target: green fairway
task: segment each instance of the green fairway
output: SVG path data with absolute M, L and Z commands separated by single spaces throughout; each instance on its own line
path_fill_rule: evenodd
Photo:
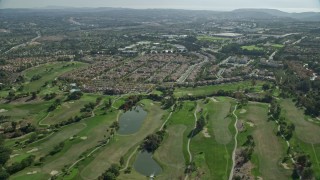
M 46 114 L 47 109 L 51 104 L 53 102 L 47 101 L 49 102 L 41 102 L 25 103 L 5 104 L 0 104 L 0 109 L 4 109 L 7 111 L 0 114 L 6 116 L 10 116 L 10 121 L 26 120 L 34 124 L 36 124 L 39 119 L 43 118 Z
M 218 143 L 223 144 L 227 144 L 231 141 L 232 137 L 232 135 L 230 131 L 229 132 L 229 127 L 231 122 L 231 118 L 226 116 L 228 116 L 229 115 L 231 106 L 230 100 L 222 100 L 224 101 L 214 102 L 210 101 L 206 106 L 208 113 L 209 120 L 211 124 L 215 139 Z
M 199 36 L 197 36 L 197 39 L 200 41 L 207 41 L 212 42 L 219 41 L 228 40 L 228 38 L 218 37 L 203 35 Z
M 285 46 L 282 44 L 271 44 L 272 47 L 278 49 L 283 48 Z
M 295 131 L 297 135 L 298 138 L 307 143 L 317 144 L 320 143 L 320 126 L 314 124 L 310 122 L 305 120 L 305 118 L 303 110 L 299 109 L 297 109 L 294 103 L 290 99 L 286 99 L 281 101 L 281 106 L 283 110 L 285 117 L 295 125 Z
M 231 91 L 235 91 L 238 89 L 248 89 L 253 88 L 254 92 L 260 92 L 262 89 L 263 82 L 261 81 L 257 81 L 255 86 L 252 86 L 252 85 L 251 81 L 244 81 L 242 82 L 230 83 L 215 85 L 203 86 L 199 86 L 194 88 L 188 87 L 190 88 L 176 88 L 174 92 L 174 95 L 177 97 L 190 96 L 197 96 L 201 95 L 206 96 L 218 91 L 218 90 Z
M 46 164 L 43 168 L 44 171 L 49 173 L 53 170 L 58 170 L 62 169 L 66 165 L 70 165 L 79 159 L 80 155 L 87 151 L 88 149 L 92 149 L 101 143 L 98 143 L 106 138 L 103 136 L 107 134 L 106 130 L 110 125 L 117 117 L 117 113 L 116 111 L 103 116 L 98 116 L 88 119 L 83 122 L 86 126 L 86 128 L 79 132 L 73 141 L 70 140 L 71 146 L 66 148 L 58 157 Z
M 305 120 L 305 116 L 303 110 L 297 108 L 292 100 L 288 99 L 283 99 L 285 100 L 281 100 L 281 105 L 283 113 L 284 111 L 283 115 L 287 118 L 287 120 L 291 122 L 295 125 L 295 129 L 293 137 L 290 139 L 290 143 L 292 147 L 299 151 L 301 150 L 304 152 L 309 156 L 312 163 L 312 167 L 314 171 L 314 173 L 316 177 L 320 177 L 320 138 L 319 140 L 320 134 L 320 127 L 317 125 Z
M 42 87 L 45 83 L 46 82 L 52 81 L 59 76 L 69 71 L 80 68 L 85 66 L 86 64 L 78 62 L 59 62 L 55 63 L 49 63 L 45 64 L 35 67 L 29 69 L 23 72 L 24 75 L 29 81 L 24 84 L 24 91 L 27 92 L 31 92 L 36 91 L 42 88 Z M 42 78 L 30 82 L 31 78 L 35 76 L 36 75 L 38 75 Z
M 163 166 L 164 170 L 165 171 L 156 178 L 158 179 L 177 179 L 184 176 L 185 163 L 185 159 L 182 153 L 183 151 L 183 135 L 186 129 L 186 126 L 182 125 L 172 125 L 167 129 L 168 133 L 168 135 L 162 144 L 156 152 L 154 156 Z
M 144 100 L 143 103 L 145 104 L 144 108 L 147 110 L 148 114 L 144 121 L 142 126 L 138 132 L 134 134 L 126 136 L 116 135 L 114 139 L 96 155 L 94 159 L 80 172 L 81 177 L 85 179 L 95 179 L 100 175 L 113 163 L 119 163 L 120 157 L 125 155 L 130 148 L 135 147 L 148 135 L 152 133 L 160 127 L 163 122 L 162 122 L 161 118 L 164 111 L 160 109 L 159 104 L 148 100 Z
M 85 104 L 87 104 L 91 102 L 94 103 L 99 95 L 89 95 L 85 94 L 80 100 L 75 101 L 71 101 L 63 102 L 61 106 L 60 106 L 55 110 L 49 113 L 47 117 L 40 122 L 43 124 L 56 124 L 63 121 L 67 121 L 69 118 L 74 117 L 77 115 L 80 116 L 80 112 L 81 108 L 83 108 Z
M 256 165 L 258 166 L 258 170 L 261 175 L 263 179 L 290 179 L 291 171 L 287 170 L 280 166 L 280 162 L 286 153 L 286 148 L 279 142 L 283 140 L 277 137 L 275 133 L 277 129 L 276 123 L 272 121 L 268 121 L 268 115 L 267 117 L 268 108 L 268 104 L 256 103 L 250 103 L 247 107 L 247 112 L 244 116 L 245 122 L 250 122 L 254 127 L 252 134 L 255 143 L 255 147 L 253 156 L 256 156 L 257 160 Z
M 202 114 L 208 115 L 208 123 L 206 127 L 208 130 L 201 132 L 192 139 L 191 144 L 191 150 L 194 157 L 194 160 L 201 173 L 202 171 L 201 179 L 228 179 L 232 164 L 231 156 L 234 145 L 234 141 L 231 141 L 235 131 L 231 122 L 233 120 L 227 116 L 229 115 L 232 100 L 228 98 L 215 98 L 214 100 L 210 99 L 207 104 L 200 103 L 200 106 L 203 110 Z
M 22 171 L 15 175 L 10 177 L 10 180 L 38 180 L 49 179 L 50 177 L 50 175 L 46 174 L 38 173 L 39 169 L 30 169 L 30 171 Z M 27 173 L 31 173 L 31 174 L 27 174 Z M 33 172 L 35 174 L 32 174 Z
M 263 49 L 264 48 L 253 45 L 249 45 L 251 46 L 242 46 L 241 49 L 251 51 L 255 50 L 256 51 L 262 51 Z

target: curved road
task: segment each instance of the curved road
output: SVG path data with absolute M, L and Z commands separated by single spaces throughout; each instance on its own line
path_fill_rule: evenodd
M 234 137 L 235 143 L 234 149 L 232 155 L 232 162 L 233 162 L 231 171 L 229 176 L 229 180 L 232 180 L 234 172 L 235 162 L 235 155 L 237 147 L 237 140 L 238 130 L 237 126 L 238 118 L 236 114 L 235 113 L 236 109 L 237 111 L 237 106 L 239 105 L 236 105 L 232 114 L 233 114 L 233 115 L 236 119 L 234 126 L 236 131 L 236 133 Z
M 198 103 L 197 106 L 194 112 L 195 121 L 193 122 L 195 122 L 194 127 L 194 129 L 192 131 L 191 137 L 188 139 L 187 148 L 187 149 L 189 156 L 189 162 L 192 162 L 192 155 L 190 149 L 190 145 L 191 139 L 193 135 L 194 130 L 196 128 L 196 123 L 198 119 L 197 120 L 197 115 L 196 115 L 198 108 Z M 185 178 L 185 180 L 189 179 L 188 178 L 188 173 Z

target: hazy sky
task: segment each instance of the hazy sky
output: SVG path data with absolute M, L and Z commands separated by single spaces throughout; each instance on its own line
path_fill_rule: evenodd
M 230 10 L 240 8 L 273 8 L 288 11 L 294 12 L 311 11 L 320 11 L 320 0 L 0 0 L 0 8 L 38 8 L 50 6 L 56 6 L 79 7 L 115 7 L 138 8 L 163 8 L 186 9 L 192 9 L 215 10 Z

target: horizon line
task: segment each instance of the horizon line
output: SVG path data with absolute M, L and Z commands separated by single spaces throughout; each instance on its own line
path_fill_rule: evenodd
M 166 8 L 146 7 L 147 8 L 137 7 L 87 7 L 83 7 L 63 6 L 46 6 L 44 7 L 24 7 L 4 8 L 0 7 L 0 9 L 5 10 L 20 10 L 24 9 L 37 10 L 45 10 L 49 9 L 53 10 L 57 10 L 78 9 L 96 9 L 105 8 L 124 9 L 145 10 L 180 10 L 201 11 L 208 11 L 229 12 L 237 10 L 277 10 L 288 13 L 320 13 L 320 9 L 316 8 L 263 8 L 259 7 L 237 8 L 222 8 L 210 9 L 194 8 L 196 9 L 188 8 L 169 8 L 171 7 Z

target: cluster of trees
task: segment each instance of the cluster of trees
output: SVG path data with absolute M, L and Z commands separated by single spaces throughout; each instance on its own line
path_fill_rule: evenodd
M 191 138 L 195 136 L 200 132 L 202 131 L 206 124 L 207 123 L 204 116 L 202 115 L 201 115 L 196 122 L 196 126 L 195 129 L 194 129 L 189 133 L 188 137 Z
M 62 152 L 63 147 L 64 149 L 65 143 L 64 142 L 60 142 L 58 145 L 54 146 L 54 147 L 49 153 L 49 155 L 53 156 L 54 155 L 60 152 L 61 150 Z
M 4 167 L 6 163 L 10 158 L 10 155 L 12 152 L 13 151 L 9 148 L 5 146 L 4 141 L 4 136 L 1 135 L 0 138 L 0 179 L 8 179 L 10 175 L 7 171 L 5 167 Z
M 7 133 L 11 133 L 10 138 L 14 138 L 22 136 L 31 132 L 32 132 L 36 131 L 36 127 L 30 123 L 29 123 L 25 126 L 23 126 L 18 129 L 17 127 L 18 123 L 14 121 L 12 122 L 11 123 L 11 127 L 6 129 L 4 133 L 6 134 Z
M 310 81 L 309 77 L 306 78 L 297 76 L 297 73 L 288 66 L 284 66 L 286 69 L 286 75 L 282 79 L 278 78 L 279 83 L 282 91 L 281 95 L 284 97 L 295 97 L 297 100 L 297 105 L 300 106 L 305 107 L 305 112 L 307 115 L 316 116 L 320 116 L 320 80 L 317 79 L 313 81 Z
M 309 157 L 302 152 L 299 153 L 295 152 L 290 152 L 294 149 L 289 147 L 289 151 L 287 153 L 293 154 L 295 161 L 292 177 L 294 179 L 312 179 L 313 177 L 312 163 L 309 159 Z M 288 123 L 284 117 L 281 117 L 281 108 L 279 103 L 275 100 L 274 99 L 271 103 L 269 113 L 271 117 L 271 119 L 276 120 L 278 121 L 280 128 L 278 135 L 282 135 L 288 142 L 292 137 L 295 129 L 295 125 L 291 123 Z
M 312 169 L 312 164 L 308 155 L 303 154 L 299 154 L 295 159 L 296 163 L 295 163 L 292 175 L 292 177 L 294 180 L 303 179 L 303 180 L 308 179 L 313 179 L 314 177 L 314 173 Z
M 116 179 L 120 174 L 120 166 L 117 164 L 112 164 L 111 167 L 110 167 L 100 176 L 99 176 L 98 180 L 116 180 Z
M 35 74 L 37 75 L 32 76 L 30 80 L 31 82 L 34 81 L 38 80 L 42 78 L 39 74 Z
M 31 155 L 29 156 L 21 161 L 22 162 L 16 162 L 6 168 L 7 171 L 10 175 L 20 171 L 30 166 L 34 163 L 35 157 L 34 155 Z
M 132 107 L 136 106 L 136 105 L 142 98 L 142 96 L 138 95 L 131 95 L 133 96 L 129 96 L 125 101 L 124 104 L 121 105 L 120 108 L 121 109 L 125 111 L 127 111 L 131 109 L 132 109 Z
M 10 118 L 10 116 L 8 116 L 0 115 L 0 123 L 2 123 L 7 122 Z
M 117 132 L 119 130 L 120 126 L 118 121 L 114 121 L 110 126 L 110 128 L 112 128 L 116 130 Z
M 240 44 L 232 43 L 233 44 L 229 44 L 223 47 L 221 51 L 222 53 L 231 54 L 250 55 L 248 56 L 265 56 L 266 54 L 266 52 L 262 50 L 254 50 L 254 49 L 252 50 L 242 49 Z
M 48 93 L 50 94 L 46 94 L 43 98 L 44 100 L 48 101 L 55 98 L 57 95 L 56 93 Z
M 284 138 L 288 141 L 290 140 L 293 135 L 293 133 L 295 129 L 295 125 L 291 123 L 286 122 L 285 118 L 284 117 L 280 117 L 278 121 L 280 126 L 280 131 L 278 133 L 284 136 Z
M 248 162 L 251 158 L 252 154 L 254 150 L 255 145 L 253 137 L 250 135 L 248 135 L 247 138 L 246 142 L 243 144 L 243 148 L 241 152 L 241 156 L 244 158 L 244 162 Z
M 83 96 L 83 93 L 79 91 L 77 91 L 70 93 L 67 97 L 67 101 L 78 100 Z
M 48 112 L 54 111 L 57 107 L 61 105 L 62 103 L 61 99 L 56 99 L 52 105 L 50 106 L 49 107 L 47 111 Z
M 84 105 L 83 109 L 82 107 L 80 111 L 83 112 L 92 112 L 96 106 L 96 104 L 91 102 L 89 103 Z
M 143 141 L 140 147 L 140 149 L 144 150 L 148 152 L 152 152 L 152 153 L 157 149 L 159 148 L 161 143 L 163 140 L 165 135 L 165 131 L 163 130 L 159 131 L 157 131 L 157 132 L 147 136 Z

